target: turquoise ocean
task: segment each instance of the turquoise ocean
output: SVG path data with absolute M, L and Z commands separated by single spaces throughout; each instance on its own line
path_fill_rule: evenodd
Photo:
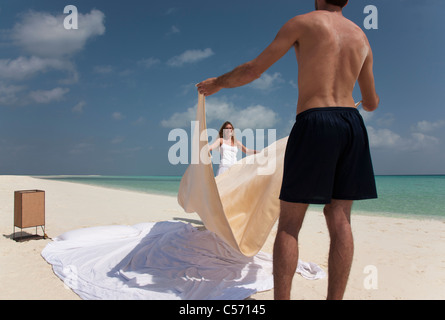
M 376 181 L 379 198 L 371 200 L 357 201 L 354 204 L 353 211 L 355 214 L 378 215 L 398 217 L 437 219 L 445 220 L 445 175 L 409 175 L 405 176 L 376 176 Z M 172 196 L 177 195 L 181 178 L 180 176 L 50 176 L 46 177 L 38 176 L 40 178 L 99 186 L 110 188 L 128 190 L 145 193 Z M 318 205 L 311 205 L 310 209 L 322 211 L 322 206 Z

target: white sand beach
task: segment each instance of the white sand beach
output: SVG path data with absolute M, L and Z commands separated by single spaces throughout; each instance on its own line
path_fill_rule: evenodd
M 52 268 L 41 256 L 41 252 L 51 240 L 32 240 L 25 242 L 12 241 L 14 206 L 14 190 L 45 189 L 46 197 L 46 232 L 51 239 L 63 233 L 80 228 L 115 225 L 132 225 L 140 223 L 173 220 L 179 220 L 201 226 L 198 214 L 188 214 L 179 206 L 175 197 L 161 196 L 118 190 L 58 181 L 44 180 L 26 176 L 0 176 L 0 299 L 80 299 L 74 292 L 67 288 L 61 280 L 53 273 Z M 355 254 L 350 278 L 344 299 L 445 299 L 445 221 L 395 218 L 354 215 L 352 219 L 355 242 Z M 315 262 L 327 272 L 327 261 L 329 238 L 323 215 L 315 211 L 309 211 L 306 217 L 300 240 L 300 258 L 305 261 Z M 292 299 L 325 299 L 327 279 L 311 281 L 295 275 L 292 294 Z M 271 233 L 262 251 L 272 253 L 276 227 Z M 255 294 L 250 298 L 268 300 L 273 299 L 273 290 Z M 32 228 L 25 230 L 31 233 L 35 232 Z M 373 282 L 369 282 L 371 275 Z

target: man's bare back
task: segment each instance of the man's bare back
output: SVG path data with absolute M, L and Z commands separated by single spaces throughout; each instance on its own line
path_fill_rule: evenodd
M 370 49 L 367 39 L 362 30 L 352 22 L 337 13 L 321 10 L 296 17 L 295 27 L 299 28 L 298 32 L 300 36 L 295 45 L 295 49 L 298 62 L 298 79 L 299 95 L 297 113 L 301 113 L 307 109 L 333 106 L 356 107 L 352 96 L 353 89 Z

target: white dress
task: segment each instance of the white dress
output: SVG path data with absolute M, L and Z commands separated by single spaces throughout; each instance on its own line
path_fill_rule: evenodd
M 217 174 L 217 176 L 223 173 L 228 170 L 231 166 L 237 162 L 237 156 L 238 148 L 237 146 L 233 146 L 223 143 L 222 143 L 220 147 L 220 163 L 219 168 Z

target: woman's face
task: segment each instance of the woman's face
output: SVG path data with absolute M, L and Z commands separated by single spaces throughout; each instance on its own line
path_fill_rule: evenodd
M 233 129 L 232 125 L 228 124 L 224 127 L 223 131 L 223 135 L 225 138 L 229 138 L 232 137 L 233 133 Z

